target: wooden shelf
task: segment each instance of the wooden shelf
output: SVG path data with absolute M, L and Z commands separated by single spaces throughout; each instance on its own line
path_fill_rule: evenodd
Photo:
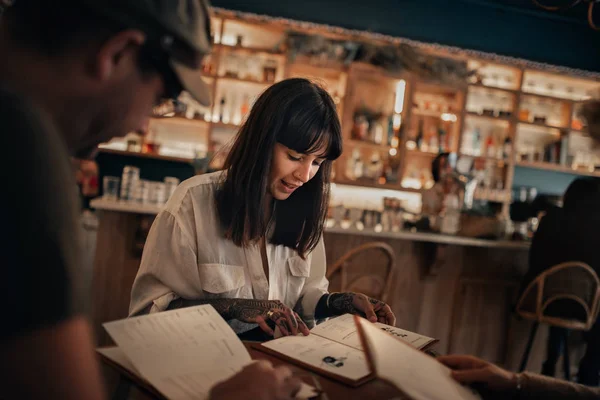
M 207 125 L 209 122 L 202 119 L 190 119 L 182 117 L 175 116 L 171 117 L 160 117 L 154 116 L 150 118 L 157 123 L 173 123 L 178 124 L 201 125 Z
M 470 155 L 465 153 L 459 152 L 459 156 L 462 157 L 466 157 L 475 159 L 479 159 L 488 161 L 492 161 L 496 162 L 500 164 L 504 164 L 508 163 L 508 160 L 504 158 L 500 159 L 500 158 L 484 156 L 480 156 Z
M 134 152 L 130 151 L 105 148 L 98 148 L 99 153 L 104 153 L 125 156 L 152 159 L 177 162 L 192 163 L 194 159 L 190 158 L 186 158 L 167 156 L 157 154 L 149 153 Z
M 501 91 L 507 93 L 509 93 L 515 95 L 518 93 L 518 90 L 503 88 L 492 86 L 487 86 L 482 84 L 476 83 L 474 83 L 467 86 L 472 87 L 478 88 L 487 89 L 495 91 Z
M 215 78 L 220 81 L 229 81 L 236 82 L 249 83 L 253 84 L 266 86 L 271 85 L 277 82 L 277 81 L 270 82 L 253 80 L 254 79 L 246 79 L 234 77 L 226 76 L 219 76 Z
M 242 127 L 241 126 L 236 124 L 219 122 L 211 122 L 212 126 L 217 128 L 232 129 L 237 130 Z
M 570 167 L 552 163 L 546 162 L 540 162 L 518 161 L 515 165 L 519 167 L 530 168 L 549 171 L 560 172 L 570 174 L 583 176 L 600 177 L 600 171 L 589 172 L 589 170 L 575 169 Z
M 354 139 L 350 139 L 344 143 L 349 144 L 355 146 L 362 147 L 373 148 L 381 150 L 385 150 L 387 151 L 392 148 L 391 146 L 384 144 L 378 144 L 373 142 L 367 141 L 363 141 Z
M 566 127 L 554 126 L 546 124 L 533 122 L 529 122 L 520 120 L 518 120 L 518 123 L 524 125 L 535 126 L 550 129 L 559 130 L 570 129 Z
M 406 149 L 406 155 L 421 157 L 429 157 L 433 158 L 442 153 L 438 152 L 432 152 L 417 150 Z
M 499 196 L 494 196 L 490 194 L 484 195 L 481 190 L 475 192 L 474 197 L 475 200 L 483 201 L 487 201 L 493 203 L 503 203 L 510 199 L 509 192 L 505 190 L 499 191 L 495 191 L 496 194 L 499 194 Z
M 447 112 L 428 110 L 421 110 L 418 108 L 414 107 L 412 110 L 412 114 L 414 115 L 426 117 L 432 117 L 441 119 L 442 114 L 452 114 L 456 116 L 458 122 L 458 120 L 460 112 L 446 111 Z M 447 122 L 451 122 L 453 123 L 457 121 L 444 121 Z
M 234 51 L 238 51 L 259 54 L 267 54 L 277 56 L 284 56 L 285 52 L 277 50 L 266 48 L 251 47 L 241 46 L 233 46 L 221 44 L 214 44 L 214 48 L 224 49 Z
M 501 117 L 491 116 L 480 114 L 470 111 L 466 111 L 465 115 L 469 117 L 479 118 L 484 119 L 491 120 L 497 122 L 509 123 L 512 121 L 512 117 Z
M 413 189 L 408 189 L 402 188 L 399 182 L 391 184 L 389 183 L 384 184 L 380 184 L 369 179 L 363 178 L 356 180 L 351 180 L 344 177 L 336 177 L 334 183 L 341 185 L 345 185 L 363 187 L 394 190 L 408 192 L 417 192 Z
M 559 102 L 568 103 L 573 103 L 577 101 L 573 100 L 564 98 L 551 96 L 549 95 L 545 95 L 527 92 L 528 91 L 522 91 L 521 94 L 523 98 L 523 96 L 528 97 L 534 97 L 544 99 L 546 99 Z

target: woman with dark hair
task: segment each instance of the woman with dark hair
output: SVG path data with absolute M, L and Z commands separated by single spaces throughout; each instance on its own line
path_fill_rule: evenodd
M 351 293 L 327 293 L 326 264 L 322 235 L 329 197 L 329 186 L 332 163 L 342 152 L 341 128 L 333 100 L 324 89 L 305 79 L 296 78 L 283 81 L 272 86 L 259 97 L 236 138 L 225 164 L 225 171 L 193 177 L 182 183 L 154 222 L 147 239 L 140 268 L 132 289 L 130 315 L 204 304 L 212 304 L 239 335 L 257 327 L 272 336 L 276 327 L 285 335 L 301 332 L 306 335 L 316 319 L 347 313 L 361 314 L 372 320 L 395 325 L 395 318 L 388 305 L 361 294 Z

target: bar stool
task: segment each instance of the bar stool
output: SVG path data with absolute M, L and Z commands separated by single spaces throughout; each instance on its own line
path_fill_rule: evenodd
M 525 369 L 539 324 L 544 323 L 554 326 L 575 330 L 590 330 L 598 316 L 600 295 L 600 281 L 595 271 L 586 263 L 574 261 L 559 264 L 539 274 L 526 288 L 517 303 L 516 312 L 522 318 L 534 321 L 519 370 L 520 372 Z M 570 370 L 568 352 L 568 346 L 565 340 L 563 360 L 564 364 L 565 379 L 570 380 Z
M 329 280 L 337 273 L 341 273 L 341 287 L 340 291 L 358 291 L 366 295 L 380 300 L 387 303 L 391 282 L 391 278 L 395 268 L 395 255 L 393 250 L 388 244 L 381 242 L 371 242 L 359 246 L 349 251 L 341 257 L 333 264 L 329 267 L 326 276 Z M 381 276 L 369 273 L 363 274 L 348 282 L 348 268 L 353 258 L 362 253 L 374 250 L 381 251 L 386 259 L 387 259 L 385 273 Z

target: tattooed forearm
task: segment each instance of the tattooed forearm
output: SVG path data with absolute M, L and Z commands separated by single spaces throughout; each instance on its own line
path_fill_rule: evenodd
M 362 314 L 353 304 L 355 295 L 357 294 L 348 292 L 349 293 L 334 293 L 330 295 L 329 302 L 329 310 L 332 315 L 340 315 L 348 313 L 353 314 Z
M 211 304 L 220 315 L 226 320 L 236 319 L 247 322 L 253 320 L 258 316 L 265 313 L 265 310 L 276 309 L 283 309 L 284 307 L 282 303 L 278 301 L 246 299 L 229 299 L 225 298 L 221 299 L 212 299 L 188 300 L 180 298 L 171 302 L 168 308 L 169 310 L 194 306 L 207 304 Z

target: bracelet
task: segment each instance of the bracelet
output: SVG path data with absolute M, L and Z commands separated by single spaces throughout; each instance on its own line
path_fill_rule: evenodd
M 520 397 L 521 392 L 522 388 L 522 375 L 521 373 L 517 373 L 515 374 L 516 386 L 516 392 L 515 399 L 519 399 Z
M 337 292 L 331 292 L 333 293 L 329 293 L 326 301 L 326 306 L 329 311 L 330 304 L 330 300 L 333 294 L 337 294 Z

